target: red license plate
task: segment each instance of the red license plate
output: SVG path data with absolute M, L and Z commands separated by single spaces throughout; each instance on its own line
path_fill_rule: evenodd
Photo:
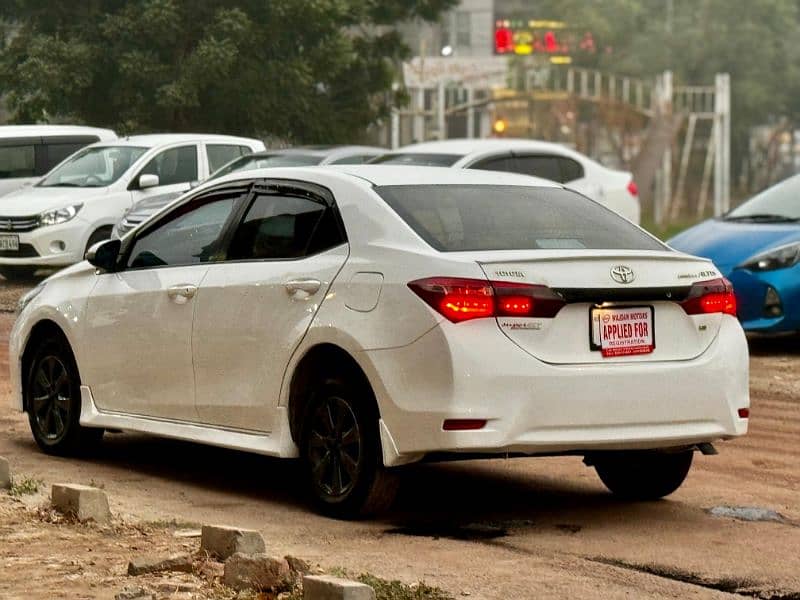
M 642 307 L 596 308 L 592 309 L 591 318 L 592 329 L 591 334 L 591 344 L 593 349 L 600 350 L 603 357 L 612 357 L 647 354 L 652 353 L 655 347 L 654 326 L 654 311 L 652 306 Z

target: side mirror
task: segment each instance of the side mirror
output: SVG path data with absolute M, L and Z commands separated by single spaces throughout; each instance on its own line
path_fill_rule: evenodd
M 105 240 L 97 243 L 90 247 L 84 256 L 87 261 L 98 269 L 104 272 L 110 272 L 115 270 L 121 246 L 121 240 L 117 239 Z
M 145 189 L 158 186 L 159 184 L 159 176 L 152 174 L 143 174 L 139 176 L 138 183 L 139 189 Z

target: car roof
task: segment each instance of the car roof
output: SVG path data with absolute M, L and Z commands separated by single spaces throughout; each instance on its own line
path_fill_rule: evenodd
M 210 142 L 231 142 L 247 144 L 261 144 L 260 140 L 252 138 L 214 134 L 192 134 L 188 133 L 174 134 L 149 134 L 129 136 L 114 141 L 113 145 L 137 146 L 142 147 L 154 147 L 174 143 L 203 141 Z
M 316 174 L 330 174 L 335 172 L 348 178 L 359 180 L 363 183 L 376 186 L 403 185 L 507 185 L 554 188 L 563 188 L 559 183 L 530 176 L 512 173 L 477 170 L 457 170 L 445 167 L 427 167 L 368 164 L 366 165 L 340 165 L 297 167 L 284 167 L 262 168 L 235 172 L 208 183 L 218 184 L 254 178 L 296 178 L 303 181 L 306 176 L 313 181 Z
M 588 159 L 589 158 L 561 144 L 546 141 L 518 138 L 503 138 L 473 139 L 461 138 L 418 143 L 409 145 L 393 150 L 391 154 L 408 154 L 413 153 L 459 155 L 466 155 L 478 152 L 483 152 L 507 150 L 547 151 Z
M 0 138 L 36 137 L 53 136 L 68 136 L 95 135 L 104 140 L 116 139 L 117 135 L 113 130 L 86 126 L 74 125 L 51 125 L 6 125 L 0 126 Z

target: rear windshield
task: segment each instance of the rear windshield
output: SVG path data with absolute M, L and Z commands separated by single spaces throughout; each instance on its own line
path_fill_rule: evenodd
M 407 153 L 394 153 L 380 156 L 370 161 L 373 164 L 407 165 L 412 166 L 436 166 L 449 167 L 463 157 L 461 155 L 441 154 Z
M 376 192 L 432 247 L 442 252 L 544 249 L 605 249 L 666 250 L 665 246 L 613 212 L 575 192 L 558 188 L 476 185 L 406 185 L 375 187 Z

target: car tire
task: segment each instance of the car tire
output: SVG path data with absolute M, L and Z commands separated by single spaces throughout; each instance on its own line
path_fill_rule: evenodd
M 84 256 L 92 246 L 99 242 L 104 241 L 110 239 L 113 229 L 112 227 L 101 227 L 92 233 L 87 242 L 86 247 L 84 252 Z
M 0 268 L 0 275 L 8 281 L 31 279 L 37 270 L 36 267 L 22 266 L 4 266 Z
M 628 500 L 655 500 L 671 494 L 682 485 L 691 467 L 693 455 L 693 451 L 669 452 L 643 451 L 623 452 L 594 458 L 594 466 L 600 478 L 607 488 L 615 495 Z
M 301 444 L 305 480 L 313 502 L 323 514 L 340 519 L 353 519 L 383 512 L 390 508 L 398 490 L 398 478 L 396 473 L 384 467 L 378 430 L 378 417 L 371 391 L 342 378 L 331 377 L 320 379 L 313 387 L 307 409 Z
M 79 374 L 73 353 L 64 338 L 56 335 L 43 339 L 35 350 L 28 370 L 25 389 L 25 399 L 31 431 L 37 444 L 45 453 L 57 455 L 68 455 L 81 453 L 94 448 L 100 441 L 104 433 L 103 429 L 87 428 L 81 426 L 79 422 L 81 406 Z

